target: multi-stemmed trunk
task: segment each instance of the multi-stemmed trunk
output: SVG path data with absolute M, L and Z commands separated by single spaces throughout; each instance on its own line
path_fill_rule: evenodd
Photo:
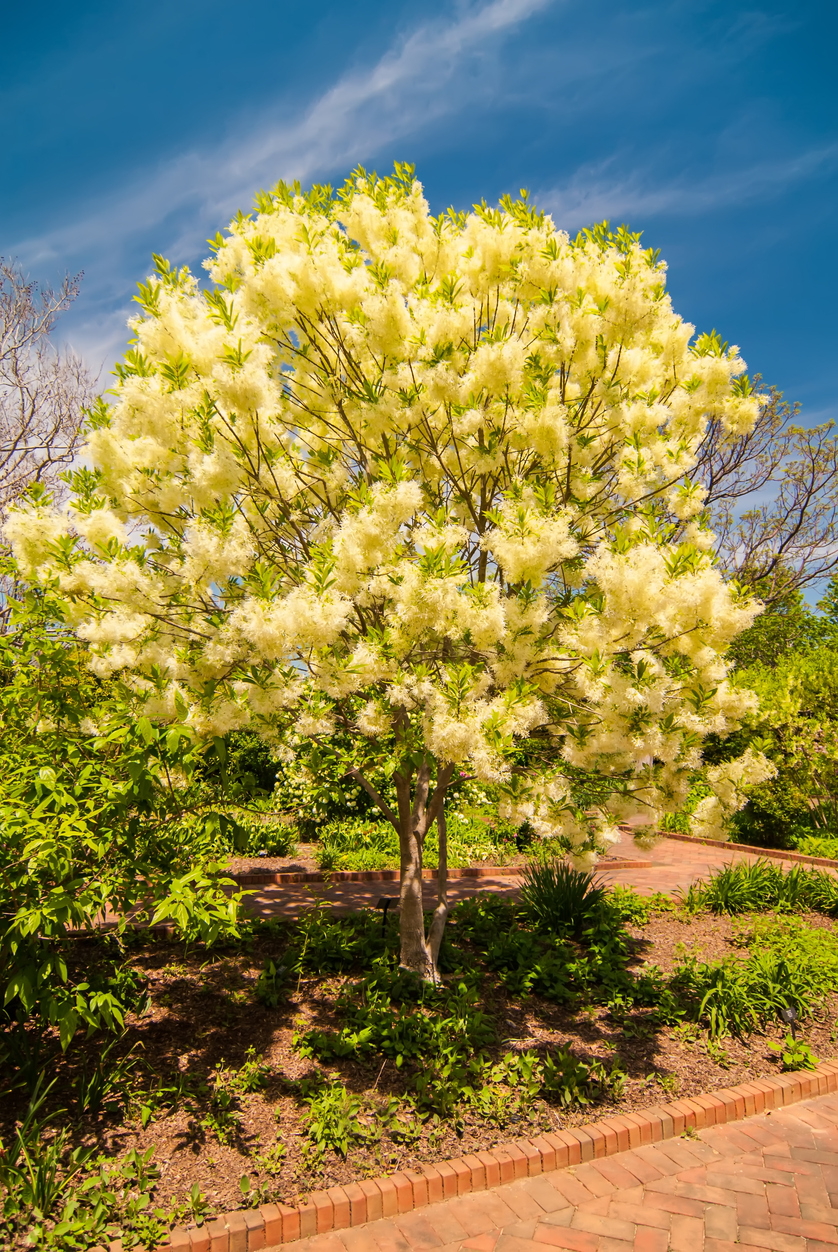
M 447 838 L 444 806 L 446 793 L 453 771 L 453 766 L 445 766 L 438 771 L 436 784 L 431 792 L 431 765 L 424 761 L 416 775 L 411 804 L 411 779 L 409 775 L 397 773 L 394 778 L 397 793 L 400 843 L 400 965 L 426 980 L 435 982 L 439 980 L 438 957 L 448 912 L 447 897 Z M 422 877 L 425 839 L 435 820 L 438 824 L 439 842 L 438 899 L 429 931 L 425 934 Z
M 438 766 L 435 783 L 432 788 L 433 764 L 425 759 L 414 774 L 409 767 L 393 775 L 397 799 L 397 811 L 393 810 L 357 771 L 353 773 L 379 805 L 384 815 L 395 827 L 399 835 L 400 857 L 400 966 L 430 982 L 439 982 L 438 958 L 448 913 L 447 884 L 447 832 L 444 806 L 446 794 L 454 769 L 453 765 Z M 438 825 L 439 847 L 437 903 L 427 935 L 425 931 L 422 883 L 423 860 L 426 837 L 434 822 Z

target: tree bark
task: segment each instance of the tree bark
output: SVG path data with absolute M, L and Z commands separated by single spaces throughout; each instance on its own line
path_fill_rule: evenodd
M 432 968 L 432 975 L 434 982 L 440 982 L 440 976 L 438 963 L 441 944 L 449 912 L 447 886 L 448 880 L 447 851 L 447 826 L 444 805 L 438 813 L 437 820 L 439 839 L 439 855 L 437 879 L 437 906 L 429 929 L 427 945 Z
M 416 780 L 414 805 L 410 805 L 410 778 L 399 775 L 395 776 L 400 822 L 400 965 L 428 980 L 428 954 L 425 940 L 422 883 L 424 832 L 421 828 L 430 773 L 429 765 L 423 763 Z
M 444 809 L 445 796 L 454 768 L 452 764 L 437 769 L 436 784 L 431 795 L 431 762 L 425 761 L 416 773 L 413 801 L 411 805 L 411 777 L 408 773 L 394 775 L 398 804 L 400 855 L 400 966 L 415 973 L 425 981 L 435 982 L 439 981 L 438 955 L 447 916 L 447 842 Z M 440 827 L 440 872 L 438 880 L 441 892 L 428 937 L 425 933 L 422 888 L 422 876 L 424 845 L 427 832 L 435 820 Z

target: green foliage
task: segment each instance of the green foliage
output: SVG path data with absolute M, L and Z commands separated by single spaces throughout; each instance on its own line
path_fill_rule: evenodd
M 64 1252 L 92 1248 L 118 1238 L 126 1250 L 158 1245 L 177 1222 L 190 1218 L 201 1222 L 210 1207 L 196 1183 L 185 1203 L 168 1210 L 152 1207 L 154 1187 L 160 1172 L 152 1162 L 153 1148 L 141 1153 L 131 1148 L 119 1162 L 101 1155 L 94 1158 L 91 1149 L 70 1146 L 72 1132 L 65 1126 L 54 1131 L 51 1125 L 63 1110 L 56 1110 L 46 1117 L 39 1116 L 50 1089 L 38 1082 L 24 1116 L 8 1146 L 0 1140 L 0 1187 L 2 1194 L 0 1233 L 11 1240 L 20 1235 L 32 1246 Z
M 270 747 L 264 739 L 251 730 L 230 731 L 223 739 L 223 750 L 209 755 L 205 760 L 204 775 L 222 784 L 227 783 L 226 791 L 234 797 L 272 794 L 276 785 L 281 767 L 273 755 Z
M 734 639 L 728 651 L 728 657 L 740 669 L 749 669 L 755 666 L 774 667 L 780 658 L 807 652 L 834 641 L 835 633 L 834 619 L 813 612 L 806 606 L 801 590 L 791 589 L 772 603 L 755 620 L 752 626 Z M 755 595 L 761 592 L 757 585 Z
M 676 908 L 673 900 L 665 894 L 656 893 L 651 896 L 642 896 L 631 887 L 616 884 L 608 891 L 608 903 L 619 918 L 621 923 L 642 926 L 647 924 L 654 912 L 672 912 Z
M 782 1044 L 769 1043 L 769 1048 L 779 1054 L 782 1070 L 786 1072 L 816 1069 L 819 1062 L 818 1057 L 814 1055 L 810 1047 L 802 1041 L 796 1039 L 790 1032 L 785 1038 Z
M 285 958 L 287 968 L 296 975 L 347 972 L 366 967 L 381 954 L 383 946 L 380 915 L 369 909 L 344 917 L 334 916 L 326 905 L 312 909 L 303 914 L 295 928 L 293 939 Z
M 543 1057 L 533 1051 L 509 1054 L 492 1066 L 487 1052 L 497 1041 L 495 1025 L 479 1005 L 477 986 L 471 981 L 433 988 L 380 962 L 373 975 L 347 986 L 336 1004 L 345 1024 L 338 1032 L 310 1029 L 296 1034 L 294 1044 L 301 1057 L 325 1062 L 377 1055 L 393 1061 L 405 1085 L 408 1123 L 396 1123 L 396 1134 L 408 1135 L 411 1118 L 452 1118 L 457 1126 L 463 1107 L 496 1124 L 505 1125 L 515 1109 L 531 1103 L 538 1096 L 567 1105 L 619 1097 L 626 1079 L 616 1062 L 609 1071 L 598 1061 L 585 1062 L 575 1058 L 569 1048 L 549 1052 Z M 358 1122 L 363 1102 L 337 1087 L 329 1093 L 317 1086 L 317 1152 L 324 1143 L 343 1154 L 353 1141 L 360 1142 L 372 1132 Z M 322 1124 L 328 1113 L 338 1127 L 328 1144 Z
M 488 1055 L 498 1042 L 495 1024 L 480 1003 L 478 961 L 494 974 L 512 996 L 535 994 L 576 1007 L 600 1001 L 625 1019 L 634 1006 L 653 1007 L 658 1020 L 677 1019 L 680 1010 L 656 970 L 632 974 L 630 943 L 622 925 L 625 913 L 637 918 L 643 905 L 630 892 L 615 900 L 601 891 L 585 907 L 581 946 L 550 932 L 527 928 L 528 913 L 488 893 L 458 904 L 450 930 L 449 967 L 461 970 L 459 977 L 434 988 L 397 969 L 389 952 L 373 962 L 372 973 L 346 984 L 336 1002 L 342 1025 L 336 1030 L 309 1028 L 298 1032 L 293 1043 L 302 1057 L 324 1063 L 380 1057 L 400 1071 L 409 1105 L 419 1117 L 452 1118 L 456 1127 L 465 1107 L 498 1125 L 505 1125 L 515 1109 L 539 1096 L 565 1104 L 619 1097 L 625 1078 L 619 1067 L 576 1058 L 570 1051 L 509 1053 L 492 1066 Z M 330 927 L 329 943 L 324 946 L 322 923 L 313 915 L 307 925 L 306 968 L 313 968 L 316 953 L 331 971 L 338 962 L 333 947 L 337 932 Z M 351 967 L 345 947 L 340 963 L 343 970 Z M 294 949 L 301 953 L 306 940 L 296 939 Z
M 276 964 L 270 957 L 266 962 L 257 979 L 255 990 L 256 997 L 267 1007 L 276 1008 L 286 995 L 286 983 L 287 971 L 284 965 Z
M 210 1106 L 200 1124 L 222 1144 L 230 1144 L 241 1132 L 240 1097 L 263 1088 L 269 1079 L 272 1069 L 257 1058 L 255 1048 L 251 1046 L 247 1049 L 245 1062 L 237 1069 L 230 1068 L 222 1061 L 217 1064 L 210 1077 L 209 1088 L 211 1095 Z
M 241 895 L 227 895 L 221 865 L 207 852 L 197 855 L 191 823 L 208 807 L 206 789 L 196 775 L 204 750 L 181 725 L 163 729 L 131 716 L 118 689 L 104 687 L 88 673 L 82 648 L 61 626 L 60 612 L 47 593 L 28 593 L 15 608 L 10 628 L 0 636 L 0 720 L 4 726 L 0 793 L 0 1026 L 13 1031 L 29 1021 L 56 1028 L 65 1049 L 78 1028 L 121 1030 L 129 1000 L 117 977 L 109 983 L 70 977 L 67 946 L 71 932 L 93 930 L 108 909 L 117 914 L 121 932 L 132 909 L 136 921 L 173 922 L 184 935 L 209 943 L 236 932 Z
M 600 1061 L 585 1062 L 578 1059 L 569 1046 L 555 1050 L 545 1058 L 543 1070 L 543 1088 L 546 1094 L 557 1100 L 562 1106 L 585 1105 L 606 1099 L 618 1100 L 623 1092 L 627 1076 L 615 1059 L 609 1071 Z
M 53 1084 L 43 1090 L 40 1079 L 31 1097 L 23 1120 L 15 1129 L 14 1140 L 7 1146 L 0 1138 L 0 1184 L 4 1190 L 3 1215 L 5 1219 L 14 1219 L 18 1214 L 31 1212 L 41 1219 L 49 1216 L 77 1173 L 82 1169 L 91 1152 L 79 1147 L 70 1150 L 68 1145 L 69 1131 L 65 1126 L 52 1135 L 45 1134 L 47 1123 L 59 1115 L 55 1112 L 48 1118 L 39 1119 L 38 1115 Z
M 811 804 L 811 794 L 795 768 L 784 768 L 781 762 L 777 777 L 751 788 L 747 805 L 734 815 L 731 824 L 731 838 L 735 841 L 755 846 L 779 849 L 797 849 L 811 836 L 814 826 Z
M 713 912 L 734 914 L 769 910 L 796 912 L 814 910 L 833 915 L 838 914 L 838 881 L 828 872 L 796 866 L 787 872 L 779 865 L 764 861 L 734 863 L 713 874 L 708 881 L 693 883 L 683 897 L 685 905 L 690 910 L 705 908 Z
M 664 814 L 661 824 L 661 830 L 687 834 L 691 833 L 690 818 L 701 799 L 712 794 L 712 790 L 706 782 L 702 771 L 694 775 L 686 798 L 679 811 Z M 715 763 L 714 750 L 718 747 L 713 741 L 715 737 L 709 736 L 705 744 L 704 760 L 710 763 Z M 731 751 L 730 756 L 736 755 L 735 751 Z M 740 751 L 745 751 L 743 745 Z
M 728 958 L 719 962 L 704 963 L 692 957 L 681 966 L 673 978 L 673 987 L 690 1009 L 694 1019 L 706 1024 L 713 1039 L 729 1034 L 743 1036 L 776 1020 L 783 1009 L 794 1008 L 801 1019 L 808 1017 L 824 995 L 838 988 L 838 938 L 831 931 L 810 928 L 793 918 L 779 919 L 769 918 L 755 925 L 747 940 L 753 949 L 746 959 Z
M 365 819 L 351 818 L 329 822 L 320 828 L 318 854 L 322 869 L 362 871 L 398 867 L 400 859 L 398 834 L 389 822 L 372 815 Z M 517 833 L 514 828 L 497 820 L 492 823 L 454 811 L 447 818 L 448 865 L 454 867 L 484 862 L 503 864 L 518 851 Z M 426 838 L 423 856 L 423 867 L 434 869 L 439 864 L 438 832 L 435 825 Z
M 548 861 L 528 865 L 522 880 L 521 899 L 524 910 L 540 930 L 559 935 L 568 933 L 578 937 L 605 895 L 604 887 L 595 885 L 593 874 L 577 870 L 557 857 Z
M 727 655 L 736 664 L 738 680 L 757 694 L 761 706 L 737 732 L 723 739 L 710 735 L 704 747 L 704 763 L 713 764 L 735 758 L 749 746 L 764 752 L 777 767 L 777 777 L 750 789 L 747 805 L 731 821 L 732 838 L 745 843 L 774 848 L 804 848 L 818 854 L 812 838 L 838 839 L 838 608 L 838 579 L 833 578 L 816 614 L 806 606 L 799 590 L 789 589 L 758 616 L 752 627 L 734 640 Z M 683 813 L 670 820 L 669 829 L 688 830 L 688 805 Z
M 303 741 L 296 745 L 296 757 L 292 763 L 279 765 L 272 806 L 291 818 L 301 838 L 309 840 L 319 837 L 323 827 L 333 823 L 350 822 L 361 819 L 378 820 L 381 812 L 363 787 L 353 778 L 346 774 L 346 758 L 352 755 L 352 745 L 346 733 L 340 732 L 325 744 Z M 369 770 L 370 781 L 381 791 L 387 791 L 387 781 L 377 768 Z
M 834 860 L 838 860 L 838 835 L 814 835 L 807 834 L 798 836 L 795 840 L 795 850 L 806 855 Z
M 368 1141 L 374 1133 L 369 1125 L 360 1119 L 365 1103 L 360 1097 L 349 1092 L 340 1082 L 332 1081 L 326 1083 L 318 1075 L 318 1079 L 305 1081 L 302 1085 L 307 1111 L 303 1117 L 303 1124 L 309 1143 L 309 1163 L 315 1162 L 330 1150 L 345 1158 L 351 1147 Z
M 337 1006 L 347 1025 L 338 1032 L 310 1030 L 295 1037 L 295 1045 L 302 1056 L 326 1060 L 351 1056 L 356 1058 L 376 1053 L 393 1059 L 398 1069 L 406 1062 L 421 1060 L 428 1063 L 452 1053 L 478 1051 L 495 1040 L 495 1031 L 485 1014 L 476 1007 L 476 990 L 461 982 L 456 989 L 444 988 L 431 991 L 402 974 L 392 975 L 388 967 L 379 963 L 373 975 L 349 985 L 338 999 Z M 403 1003 L 403 996 L 419 996 L 415 1002 Z
M 134 1077 L 138 1067 L 138 1059 L 130 1053 L 116 1057 L 115 1052 L 122 1042 L 123 1036 L 115 1036 L 91 1057 L 85 1055 L 74 1085 L 77 1109 L 80 1114 L 105 1112 L 120 1113 L 125 1111 L 130 1103 Z
M 745 727 L 726 740 L 708 744 L 704 758 L 710 762 L 734 757 L 750 745 L 764 752 L 777 768 L 777 777 L 750 790 L 748 805 L 733 818 L 732 836 L 740 841 L 770 847 L 795 847 L 811 836 L 838 834 L 838 626 L 826 622 L 821 632 L 822 640 L 803 649 L 777 652 L 771 659 L 740 670 L 739 681 L 758 695 L 761 710 L 749 718 Z

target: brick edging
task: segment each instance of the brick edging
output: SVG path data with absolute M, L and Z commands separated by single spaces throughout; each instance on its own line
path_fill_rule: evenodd
M 784 860 L 820 865 L 831 868 L 838 868 L 838 860 L 785 850 L 764 848 L 752 845 L 716 840 L 709 838 L 689 835 L 678 832 L 663 832 L 664 838 L 710 846 L 726 848 L 751 854 L 761 858 Z
M 356 871 L 226 871 L 224 876 L 231 879 L 241 886 L 266 885 L 282 885 L 299 883 L 384 882 L 399 882 L 400 872 L 395 870 Z M 497 866 L 484 865 L 448 869 L 447 879 L 512 877 L 522 875 L 530 866 L 525 865 Z M 619 869 L 644 866 L 647 862 L 624 859 L 603 860 L 598 863 L 597 868 Z M 422 869 L 422 880 L 435 880 L 438 875 L 436 869 Z
M 838 1091 L 838 1061 L 823 1062 L 814 1070 L 789 1073 L 603 1120 L 581 1128 L 522 1139 L 483 1152 L 374 1179 L 367 1179 L 311 1193 L 307 1203 L 295 1206 L 269 1204 L 257 1209 L 222 1214 L 201 1227 L 177 1227 L 155 1252 L 251 1252 L 325 1232 L 350 1228 L 415 1210 L 426 1205 L 599 1158 L 681 1135 L 684 1131 L 735 1121 L 809 1098 Z M 118 1240 L 110 1252 L 121 1252 Z

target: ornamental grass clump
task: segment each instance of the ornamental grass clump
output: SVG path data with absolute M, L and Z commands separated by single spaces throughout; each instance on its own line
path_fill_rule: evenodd
M 711 421 L 732 437 L 751 429 L 760 408 L 736 348 L 687 324 L 671 307 L 664 263 L 631 232 L 602 224 L 571 238 L 526 198 L 433 215 L 410 166 L 399 166 L 388 179 L 358 169 L 341 189 L 278 184 L 212 242 L 208 287 L 162 258 L 138 295 L 140 310 L 112 392 L 90 414 L 86 443 L 63 510 L 38 488 L 6 524 L 22 578 L 52 585 L 66 620 L 90 646 L 95 674 L 121 678 L 150 724 L 174 724 L 198 738 L 250 727 L 291 757 L 303 741 L 318 744 L 320 766 L 363 786 L 399 839 L 401 964 L 433 982 L 447 914 L 446 793 L 457 775 L 498 786 L 500 818 L 567 842 L 578 862 L 592 864 L 630 816 L 653 830 L 683 803 L 707 733 L 729 734 L 755 703 L 730 674 L 725 651 L 760 608 L 720 572 L 695 468 Z M 744 786 L 770 776 L 772 767 L 750 748 L 742 758 L 714 767 L 696 819 L 702 831 L 721 834 L 725 817 L 744 803 Z M 438 906 L 425 929 L 421 875 L 426 837 L 435 822 L 439 832 Z M 590 807 L 575 800 L 570 778 L 581 772 L 602 783 Z
M 784 912 L 802 912 L 810 909 L 833 915 L 838 912 L 838 880 L 828 872 L 796 866 L 786 872 L 781 866 L 764 861 L 740 862 L 725 867 L 712 875 L 706 882 L 693 884 L 684 895 L 685 906 L 691 910 L 705 908 L 716 913 L 736 914 L 772 910 Z
M 578 938 L 605 895 L 605 887 L 596 884 L 593 873 L 579 870 L 558 858 L 554 858 L 548 862 L 529 864 L 523 876 L 521 891 L 521 901 L 523 908 L 536 927 L 554 934 L 570 933 Z

